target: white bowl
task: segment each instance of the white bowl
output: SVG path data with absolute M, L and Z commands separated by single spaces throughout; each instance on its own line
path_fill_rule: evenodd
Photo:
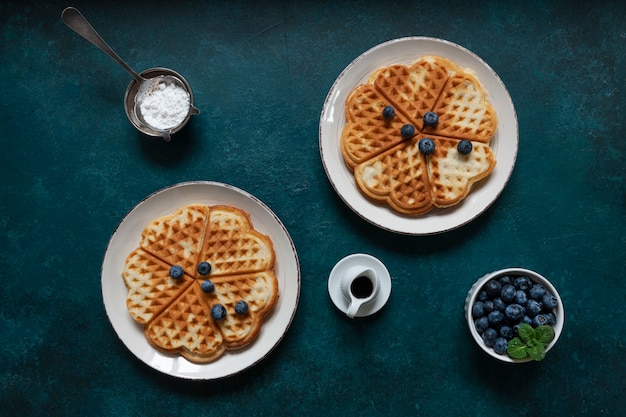
M 523 363 L 533 361 L 530 357 L 522 359 L 514 359 L 506 354 L 498 354 L 490 347 L 485 344 L 481 336 L 475 328 L 474 321 L 471 313 L 472 307 L 484 285 L 491 279 L 508 275 L 513 276 L 525 276 L 535 283 L 543 285 L 545 289 L 556 297 L 557 301 L 557 305 L 554 310 L 556 318 L 556 323 L 553 327 L 555 335 L 554 339 L 550 342 L 546 348 L 546 353 L 555 345 L 561 334 L 564 323 L 564 308 L 560 296 L 554 286 L 544 277 L 536 272 L 527 269 L 519 268 L 506 268 L 490 273 L 477 280 L 469 291 L 465 301 L 465 315 L 468 327 L 472 336 L 476 343 L 481 349 L 494 358 L 504 362 L 517 363 Z

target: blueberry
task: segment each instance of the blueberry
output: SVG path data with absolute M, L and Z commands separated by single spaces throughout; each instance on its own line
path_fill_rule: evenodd
M 499 334 L 503 337 L 508 340 L 512 339 L 515 335 L 515 331 L 512 326 L 506 325 L 502 325 L 499 330 Z
M 476 331 L 481 334 L 489 327 L 489 324 L 487 316 L 484 316 L 474 321 L 474 323 Z
M 226 309 L 223 305 L 219 304 L 217 304 L 212 306 L 211 311 L 211 317 L 215 320 L 220 320 L 224 319 L 227 313 Z
M 478 296 L 478 300 L 483 301 L 483 302 L 489 299 L 487 298 L 489 297 L 486 291 L 484 290 L 483 290 L 479 292 Z
M 183 269 L 182 267 L 178 265 L 175 265 L 171 267 L 169 271 L 169 276 L 174 279 L 178 279 L 182 277 L 183 275 Z
M 514 301 L 516 303 L 520 305 L 524 306 L 527 304 L 528 298 L 526 292 L 521 290 L 517 290 L 515 294 Z
M 437 124 L 439 119 L 437 114 L 434 112 L 430 111 L 425 114 L 423 119 L 425 127 L 426 126 L 434 126 Z
M 542 301 L 544 309 L 546 309 L 550 310 L 556 307 L 557 305 L 557 300 L 556 298 L 553 294 L 547 293 L 542 297 Z
M 212 292 L 215 290 L 214 284 L 209 280 L 204 280 L 201 285 L 201 287 L 202 291 L 207 293 Z
M 383 109 L 382 114 L 383 118 L 386 120 L 390 120 L 394 118 L 395 116 L 395 111 L 393 107 L 391 106 L 387 106 Z
M 525 310 L 521 305 L 517 304 L 511 304 L 506 307 L 505 314 L 505 316 L 510 320 L 514 321 L 518 321 L 522 319 L 525 313 Z
M 545 288 L 542 285 L 538 284 L 534 284 L 531 289 L 530 289 L 528 294 L 532 299 L 540 301 L 545 294 L 546 292 Z
M 528 277 L 524 276 L 521 276 L 514 279 L 514 284 L 516 288 L 516 289 L 526 291 L 530 289 L 532 285 L 532 283 Z
M 499 296 L 502 288 L 502 285 L 496 280 L 491 280 L 486 283 L 485 288 L 488 294 L 492 296 Z
M 547 320 L 549 325 L 553 326 L 556 325 L 556 317 L 554 313 L 542 313 L 543 316 L 546 317 Z
M 458 152 L 463 155 L 467 155 L 472 151 L 473 147 L 472 143 L 468 140 L 464 139 L 458 143 L 457 148 Z
M 482 334 L 482 338 L 485 344 L 489 347 L 493 346 L 498 336 L 497 332 L 495 329 L 491 328 L 487 328 Z
M 435 149 L 435 145 L 432 139 L 428 138 L 422 138 L 419 142 L 418 146 L 420 151 L 425 155 L 429 155 L 433 153 Z
M 515 297 L 516 291 L 514 286 L 509 284 L 505 284 L 502 288 L 500 295 L 502 299 L 505 303 L 509 303 L 513 301 L 514 297 Z
M 488 314 L 488 320 L 490 324 L 495 326 L 499 325 L 503 322 L 504 318 L 504 316 L 502 312 L 498 310 L 495 310 Z
M 542 309 L 542 305 L 537 301 L 533 299 L 528 300 L 526 307 L 527 309 L 527 314 L 531 317 L 533 317 L 540 313 Z
M 483 302 L 479 301 L 477 301 L 473 304 L 472 309 L 472 315 L 474 318 L 478 318 L 483 316 L 484 314 L 484 307 Z
M 526 315 L 524 315 L 524 317 L 522 319 L 522 323 L 526 323 L 527 324 L 532 325 L 532 318 L 530 316 Z
M 502 286 L 508 284 L 513 284 L 513 278 L 510 276 L 506 275 L 499 278 L 498 277 L 498 281 Z
M 487 300 L 483 302 L 483 310 L 485 314 L 487 314 L 494 310 L 494 308 L 493 301 L 489 300 Z
M 493 302 L 494 310 L 498 310 L 502 312 L 506 309 L 507 304 L 499 297 L 497 297 L 493 299 Z
M 498 354 L 502 354 L 506 353 L 507 349 L 508 343 L 507 339 L 503 337 L 498 337 L 495 341 L 493 345 L 493 350 Z
M 543 325 L 547 325 L 548 323 L 548 319 L 542 314 L 538 314 L 538 315 L 534 317 L 532 321 L 532 325 L 533 327 L 537 327 Z
M 200 262 L 198 265 L 197 269 L 199 274 L 204 275 L 206 275 L 210 273 L 211 267 L 209 263 L 207 262 Z
M 415 133 L 415 129 L 413 125 L 409 124 L 404 124 L 406 125 L 403 125 L 400 132 L 403 138 L 408 138 L 412 137 Z
M 249 308 L 248 304 L 246 301 L 242 300 L 240 301 L 238 301 L 235 306 L 235 312 L 239 314 L 245 314 L 248 312 Z

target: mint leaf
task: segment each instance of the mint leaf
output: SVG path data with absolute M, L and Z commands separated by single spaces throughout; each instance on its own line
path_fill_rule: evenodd
M 535 337 L 537 341 L 545 345 L 549 344 L 553 340 L 555 336 L 554 330 L 551 326 L 547 325 L 542 325 L 535 328 Z
M 554 329 L 548 325 L 539 326 L 535 328 L 523 322 L 518 328 L 519 337 L 516 337 L 509 342 L 507 347 L 507 351 L 510 357 L 516 359 L 522 359 L 529 356 L 536 361 L 540 361 L 544 359 L 546 354 L 546 347 L 555 337 Z
M 518 329 L 519 338 L 520 337 L 522 341 L 526 343 L 534 339 L 535 339 L 535 331 L 532 326 L 526 323 L 521 323 Z
M 527 347 L 527 351 L 529 355 L 532 359 L 536 361 L 540 361 L 544 359 L 545 357 L 545 348 L 543 344 L 539 343 L 538 343 L 533 346 L 534 347 L 528 348 Z
M 518 336 L 510 340 L 507 346 L 507 352 L 509 356 L 515 359 L 522 359 L 528 356 L 528 353 L 526 345 Z

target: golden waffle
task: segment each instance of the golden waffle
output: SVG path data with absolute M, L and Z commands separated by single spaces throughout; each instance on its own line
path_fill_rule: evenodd
M 159 218 L 154 220 L 144 229 L 140 246 L 169 265 L 180 265 L 186 273 L 192 276 L 196 273 L 198 258 L 209 212 L 207 207 L 200 205 L 191 205 L 178 210 L 172 215 Z
M 215 278 L 214 282 L 216 289 L 213 295 L 213 302 L 222 304 L 227 310 L 226 318 L 217 322 L 218 327 L 224 340 L 225 347 L 234 348 L 245 345 L 256 336 L 261 326 L 261 317 L 272 307 L 277 290 L 276 286 L 277 280 L 273 273 L 265 271 L 256 273 L 223 278 Z M 239 300 L 246 300 L 249 310 L 247 315 L 236 314 L 235 307 Z
M 149 343 L 158 350 L 173 353 L 178 352 L 189 361 L 199 363 L 211 362 L 223 355 L 225 348 L 222 336 L 210 314 L 211 306 L 207 301 L 207 297 L 198 285 L 190 285 L 158 316 L 143 329 Z
M 450 73 L 459 67 L 450 61 L 439 57 L 425 56 L 409 67 L 402 65 L 392 65 L 379 70 L 371 77 L 372 83 L 389 101 L 392 105 L 407 116 L 417 129 L 421 130 L 423 126 L 423 117 L 425 113 L 433 109 Z
M 134 320 L 141 324 L 148 323 L 186 289 L 193 281 L 191 277 L 185 276 L 177 280 L 172 279 L 169 274 L 170 266 L 143 250 L 138 248 L 127 257 L 122 275 L 128 289 L 127 302 L 127 307 Z
M 388 151 L 368 161 L 357 166 L 354 173 L 356 181 L 361 191 L 374 200 L 386 202 L 397 211 L 408 214 L 420 214 L 429 211 L 432 207 L 427 167 L 424 156 L 418 149 L 416 140 L 400 144 Z
M 471 70 L 462 68 L 450 60 L 434 56 L 424 56 L 410 66 L 396 64 L 377 69 L 369 78 L 368 83 L 355 87 L 346 99 L 346 124 L 342 132 L 340 146 L 345 163 L 354 173 L 355 181 L 362 194 L 375 201 L 385 203 L 398 212 L 413 215 L 425 214 L 434 207 L 447 207 L 457 204 L 467 196 L 473 184 L 491 173 L 496 163 L 495 157 L 488 145 L 497 128 L 497 117 L 480 82 Z M 434 154 L 426 155 L 419 150 L 419 140 L 429 138 L 440 148 Z M 456 150 L 456 146 L 463 138 L 473 143 L 471 154 L 462 157 Z M 390 105 L 395 110 L 395 117 L 389 121 L 383 118 L 381 110 Z M 438 122 L 434 125 L 425 124 L 424 117 L 429 111 L 437 114 Z M 405 137 L 399 132 L 407 123 L 413 126 L 415 135 Z
M 382 110 L 391 103 L 371 85 L 366 84 L 358 87 L 351 94 L 355 99 L 348 99 L 349 104 L 346 109 L 346 115 L 347 123 L 342 132 L 341 147 L 345 162 L 351 168 L 390 148 L 403 141 L 400 131 L 403 125 L 410 121 L 399 113 L 390 121 L 383 119 Z
M 269 270 L 274 267 L 274 254 L 270 240 L 251 228 L 251 222 L 247 213 L 225 206 L 212 206 L 202 252 L 204 256 L 200 261 L 207 261 L 211 266 L 211 276 L 230 275 Z
M 164 352 L 179 353 L 192 362 L 205 363 L 218 359 L 227 350 L 246 346 L 256 338 L 261 328 L 263 317 L 273 309 L 278 299 L 278 282 L 274 272 L 275 254 L 271 240 L 254 229 L 248 214 L 244 211 L 230 206 L 205 206 L 196 204 L 183 207 L 171 215 L 161 217 L 149 223 L 142 233 L 140 245 L 127 257 L 122 275 L 127 288 L 127 306 L 132 318 L 144 327 L 146 338 L 152 346 Z M 226 311 L 225 317 L 213 317 L 211 311 L 216 305 Z M 171 276 L 170 269 L 178 265 L 184 272 L 181 277 Z M 197 267 L 206 261 L 210 266 L 210 272 L 206 273 Z M 235 306 L 242 301 L 248 311 L 235 311 Z M 203 286 L 205 281 L 211 283 L 210 288 Z
M 434 205 L 438 207 L 451 207 L 467 196 L 473 183 L 489 175 L 495 166 L 495 157 L 490 147 L 483 143 L 477 142 L 472 142 L 473 147 L 472 152 L 466 155 L 461 154 L 457 149 L 458 141 L 444 138 L 431 137 L 435 143 L 435 151 L 428 157 L 429 177 Z
M 471 71 L 466 69 L 453 75 L 449 78 L 443 91 L 433 111 L 439 115 L 439 123 L 433 127 L 425 127 L 422 132 L 431 134 L 453 138 L 470 140 L 488 143 L 494 134 L 497 126 L 497 119 L 495 111 L 491 105 L 484 105 L 487 103 L 486 93 L 479 82 Z

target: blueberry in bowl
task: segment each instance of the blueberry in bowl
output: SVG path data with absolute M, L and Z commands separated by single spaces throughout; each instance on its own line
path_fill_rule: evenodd
M 522 268 L 507 268 L 490 273 L 477 280 L 469 291 L 465 301 L 465 315 L 468 327 L 473 338 L 477 345 L 490 356 L 503 362 L 518 363 L 542 360 L 557 341 L 562 332 L 564 321 L 564 310 L 562 301 L 555 287 L 543 276 L 533 271 Z

